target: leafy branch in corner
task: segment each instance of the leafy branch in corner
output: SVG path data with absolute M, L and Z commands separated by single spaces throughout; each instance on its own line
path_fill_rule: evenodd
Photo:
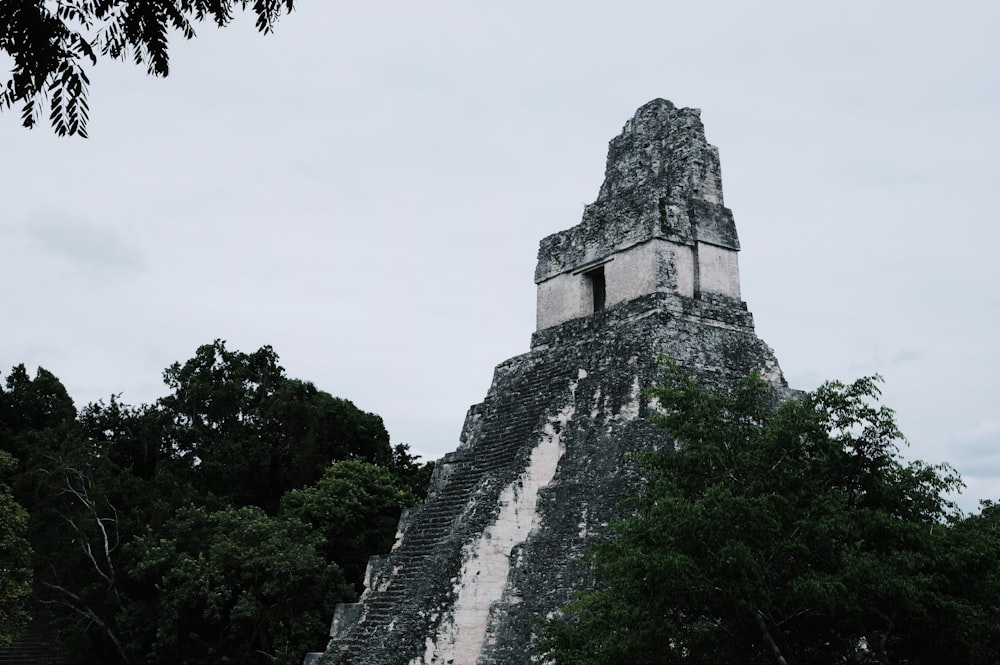
M 50 123 L 56 134 L 87 137 L 89 80 L 85 67 L 96 65 L 99 57 L 133 61 L 136 65 L 145 65 L 148 74 L 163 77 L 169 74 L 168 37 L 170 31 L 178 31 L 186 40 L 196 37 L 194 24 L 210 20 L 220 27 L 226 27 L 234 18 L 234 9 L 245 10 L 249 7 L 256 17 L 256 28 L 263 33 L 271 33 L 280 15 L 293 11 L 293 0 L 9 0 L 0 4 L 0 48 L 12 57 L 14 64 L 10 77 L 0 88 L 0 111 L 21 104 L 21 124 L 29 129 L 36 126 L 47 104 Z

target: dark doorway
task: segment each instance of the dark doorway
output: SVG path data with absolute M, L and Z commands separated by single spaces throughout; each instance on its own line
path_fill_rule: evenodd
M 589 281 L 591 289 L 593 301 L 593 311 L 596 312 L 604 309 L 606 298 L 606 285 L 603 265 L 593 270 L 584 273 L 584 275 Z

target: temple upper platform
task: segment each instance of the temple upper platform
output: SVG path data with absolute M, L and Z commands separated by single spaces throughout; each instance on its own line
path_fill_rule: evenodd
M 657 99 L 643 105 L 625 125 L 621 133 L 610 141 L 605 177 L 596 200 L 586 207 L 580 224 L 541 240 L 534 282 L 538 285 L 537 326 L 538 331 L 652 293 L 665 293 L 693 299 L 707 293 L 740 301 L 740 283 L 738 261 L 739 242 L 732 213 L 724 206 L 718 150 L 707 142 L 698 109 L 678 108 L 667 100 Z

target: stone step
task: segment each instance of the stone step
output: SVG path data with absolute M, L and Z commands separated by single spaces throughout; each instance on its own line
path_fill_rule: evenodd
M 483 427 L 474 446 L 448 457 L 450 475 L 412 516 L 400 543 L 391 553 L 383 574 L 378 583 L 387 587 L 382 591 L 367 594 L 363 619 L 335 644 L 347 655 L 338 662 L 347 663 L 362 655 L 362 650 L 385 648 L 385 629 L 394 620 L 420 608 L 421 602 L 413 593 L 422 593 L 442 579 L 442 573 L 450 575 L 456 571 L 441 571 L 441 559 L 435 556 L 447 543 L 456 525 L 469 508 L 471 499 L 489 502 L 500 489 L 495 474 L 508 471 L 526 448 L 536 443 L 546 402 L 567 387 L 566 378 L 556 379 L 554 372 L 527 374 L 524 381 L 500 399 L 488 398 L 475 409 L 483 419 Z

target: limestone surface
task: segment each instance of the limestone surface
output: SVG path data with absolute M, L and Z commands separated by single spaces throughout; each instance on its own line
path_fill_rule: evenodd
M 641 482 L 626 456 L 631 451 L 670 449 L 672 444 L 645 418 L 651 407 L 641 390 L 658 381 L 661 355 L 673 357 L 707 387 L 724 388 L 756 370 L 781 394 L 787 388 L 774 354 L 755 334 L 751 315 L 739 298 L 738 241 L 731 212 L 724 207 L 717 150 L 706 142 L 699 112 L 656 99 L 641 108 L 610 145 L 606 177 L 596 201 L 586 209 L 580 225 L 541 240 L 536 278 L 540 319 L 528 352 L 497 365 L 487 397 L 468 411 L 458 449 L 438 462 L 424 504 L 403 513 L 393 550 L 370 561 L 366 589 L 359 603 L 338 607 L 326 652 L 307 656 L 307 663 L 330 665 L 528 665 L 539 622 L 567 602 L 586 579 L 578 563 L 585 546 L 606 535 L 606 524 L 620 513 L 619 502 Z

